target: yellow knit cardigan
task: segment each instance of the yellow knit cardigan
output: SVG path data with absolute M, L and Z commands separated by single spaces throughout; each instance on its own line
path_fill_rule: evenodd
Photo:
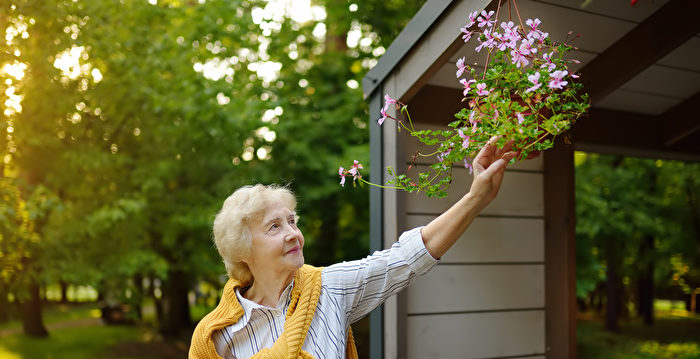
M 265 348 L 252 357 L 256 359 L 282 359 L 313 358 L 309 353 L 301 349 L 313 318 L 320 295 L 321 287 L 322 269 L 305 264 L 295 275 L 290 304 L 286 316 L 283 332 L 271 348 Z M 189 359 L 221 358 L 216 351 L 212 338 L 213 333 L 237 322 L 245 312 L 237 299 L 235 288 L 241 285 L 236 279 L 229 279 L 225 286 L 219 305 L 199 322 L 193 334 L 189 352 Z M 358 357 L 351 328 L 348 333 L 346 352 L 346 359 L 357 359 Z

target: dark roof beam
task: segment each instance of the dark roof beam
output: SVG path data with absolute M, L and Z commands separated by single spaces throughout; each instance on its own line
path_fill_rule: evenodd
M 658 116 L 656 122 L 663 125 L 663 129 L 662 142 L 664 146 L 672 146 L 677 143 L 695 133 L 700 131 L 700 113 L 697 111 L 700 106 L 700 91 L 673 108 Z

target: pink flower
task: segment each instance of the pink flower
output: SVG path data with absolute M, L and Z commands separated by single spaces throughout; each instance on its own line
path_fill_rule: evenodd
M 518 50 L 511 50 L 511 54 L 512 62 L 514 65 L 515 63 L 517 67 L 521 67 L 521 64 L 524 68 L 527 64 L 529 64 L 527 57 Z
M 541 83 L 539 81 L 540 77 L 540 73 L 536 72 L 535 74 L 531 75 L 528 76 L 528 80 L 532 83 L 533 83 L 533 86 L 529 88 L 524 92 L 527 93 L 537 90 L 541 87 Z
M 505 37 L 506 36 L 498 33 L 494 33 L 494 37 L 499 41 L 495 44 L 495 47 L 500 51 L 504 51 L 508 46 L 508 41 L 507 43 L 504 39 Z
M 510 22 L 502 22 L 500 27 L 504 29 L 504 35 L 511 37 L 517 35 L 517 29 L 512 21 L 508 21 Z
M 461 31 L 464 35 L 463 34 L 462 39 L 465 41 L 463 42 L 468 42 L 473 34 L 473 32 L 468 30 L 467 31 L 467 27 L 463 27 L 462 29 L 461 27 Z
M 473 26 L 476 21 L 476 18 L 479 12 L 477 11 L 473 11 L 475 12 L 470 13 L 469 18 L 468 16 L 469 22 L 465 27 L 466 28 Z
M 517 42 L 522 38 L 517 32 L 517 28 L 512 21 L 508 22 L 508 23 L 502 21 L 501 26 L 504 30 L 504 34 L 499 37 L 501 43 L 498 47 L 500 51 L 504 51 L 506 48 L 515 49 L 517 46 Z
M 539 67 L 542 68 L 547 68 L 547 71 L 550 72 L 556 68 L 556 66 L 552 61 L 553 52 L 549 52 L 551 53 L 546 53 L 542 56 L 545 62 Z
M 517 111 L 516 115 L 518 119 L 518 124 L 522 124 L 523 123 L 525 119 L 523 115 L 524 114 L 522 114 L 518 112 Z
M 491 11 L 487 14 L 485 10 L 482 10 L 481 14 L 482 15 L 477 18 L 478 23 L 478 27 L 482 27 L 486 26 L 489 27 L 493 26 L 494 23 L 495 25 L 495 20 L 491 20 L 491 16 L 493 16 L 495 12 Z
M 345 181 L 344 168 L 342 167 L 343 166 L 339 167 L 339 171 L 338 172 L 341 179 L 340 182 L 341 186 L 345 187 L 344 186 Z
M 534 39 L 530 39 L 524 40 L 526 39 L 522 40 L 522 41 L 519 49 L 521 53 L 528 55 L 533 54 L 537 52 L 537 48 L 532 46 L 534 42 Z
M 481 44 L 475 48 L 475 51 L 480 52 L 480 51 L 483 47 L 492 48 L 495 46 L 496 37 L 488 30 L 483 30 L 483 36 L 487 39 L 483 41 L 481 37 L 478 39 Z
M 549 34 L 548 33 L 537 30 L 536 31 L 532 31 L 530 32 L 526 35 L 528 39 L 534 40 L 538 40 L 538 44 L 542 45 Z
M 543 32 L 537 28 L 542 22 L 537 18 L 533 20 L 531 19 L 527 19 L 526 24 L 531 28 L 527 35 L 529 39 L 537 40 L 541 45 L 548 36 L 548 33 Z
M 535 20 L 529 19 L 526 20 L 526 25 L 530 26 L 532 30 L 533 31 L 537 31 L 537 27 L 541 24 L 541 21 L 537 18 L 533 19 Z
M 468 162 L 469 158 L 465 158 L 464 161 L 464 167 L 469 170 L 469 174 L 471 175 L 473 171 L 472 165 Z
M 462 145 L 463 148 L 467 148 L 469 147 L 470 137 L 464 134 L 462 130 L 461 129 L 457 131 L 459 135 L 463 140 Z
M 363 169 L 363 166 L 356 160 L 354 160 L 353 166 L 350 170 L 346 170 L 342 167 L 339 167 L 338 173 L 341 178 L 340 182 L 341 186 L 344 186 L 346 178 L 346 177 L 351 175 L 353 177 L 353 181 L 360 179 L 362 177 L 360 173 L 359 174 L 359 169 Z
M 457 69 L 456 76 L 457 78 L 461 77 L 465 70 L 466 70 L 465 57 L 461 57 L 463 58 L 458 59 L 456 63 Z
M 445 158 L 446 157 L 450 154 L 453 149 L 454 143 L 450 143 L 449 145 L 450 147 L 445 151 L 438 154 L 437 153 L 437 158 L 439 162 L 443 162 Z
M 559 71 L 555 71 L 550 74 L 550 81 L 548 85 L 549 88 L 556 89 L 561 89 L 566 85 L 569 83 L 567 81 L 563 81 L 563 77 L 567 75 L 568 73 L 567 71 L 557 70 Z
M 475 132 L 476 130 L 477 124 L 480 120 L 479 119 L 475 119 L 475 111 L 472 111 L 470 112 L 469 121 L 472 125 L 472 132 Z
M 476 80 L 472 79 L 467 81 L 466 79 L 461 79 L 460 82 L 464 87 L 463 94 L 463 96 L 467 96 L 468 93 L 470 88 L 470 84 L 476 82 Z
M 485 96 L 489 94 L 491 90 L 486 90 L 486 86 L 488 86 L 484 83 L 479 83 L 476 85 L 477 95 L 481 96 Z
M 347 171 L 348 173 L 352 175 L 355 180 L 361 177 L 360 172 L 359 174 L 359 169 L 363 169 L 363 166 L 356 160 L 354 160 L 353 167 Z
M 387 113 L 388 108 L 389 109 L 390 105 L 397 105 L 398 101 L 389 96 L 389 94 L 385 94 L 385 103 L 384 107 L 380 110 L 382 116 L 378 121 L 378 125 L 382 125 L 384 121 L 388 118 L 392 118 Z
M 378 118 L 378 124 L 381 126 L 385 120 L 389 117 L 387 113 L 386 112 L 386 108 L 382 108 L 380 111 L 380 112 L 382 116 L 379 120 Z
M 512 59 L 512 63 L 516 64 L 517 67 L 524 67 L 528 65 L 529 61 L 528 57 L 533 53 L 537 52 L 537 49 L 532 47 L 534 40 L 532 39 L 524 39 L 521 44 L 518 50 L 512 50 L 511 53 Z

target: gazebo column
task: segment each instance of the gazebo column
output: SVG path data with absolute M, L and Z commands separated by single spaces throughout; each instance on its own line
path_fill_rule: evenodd
M 573 146 L 563 143 L 563 138 L 559 137 L 554 149 L 544 152 L 545 252 L 546 314 L 545 331 L 547 358 L 576 358 L 576 304 L 575 300 L 576 286 L 575 239 L 575 187 L 574 150 Z

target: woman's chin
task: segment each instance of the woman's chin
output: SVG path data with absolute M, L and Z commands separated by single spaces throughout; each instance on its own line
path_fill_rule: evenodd
M 292 266 L 296 269 L 297 269 L 301 268 L 304 264 L 304 258 L 303 254 L 301 250 L 297 250 L 286 254 L 287 259 L 291 266 Z

